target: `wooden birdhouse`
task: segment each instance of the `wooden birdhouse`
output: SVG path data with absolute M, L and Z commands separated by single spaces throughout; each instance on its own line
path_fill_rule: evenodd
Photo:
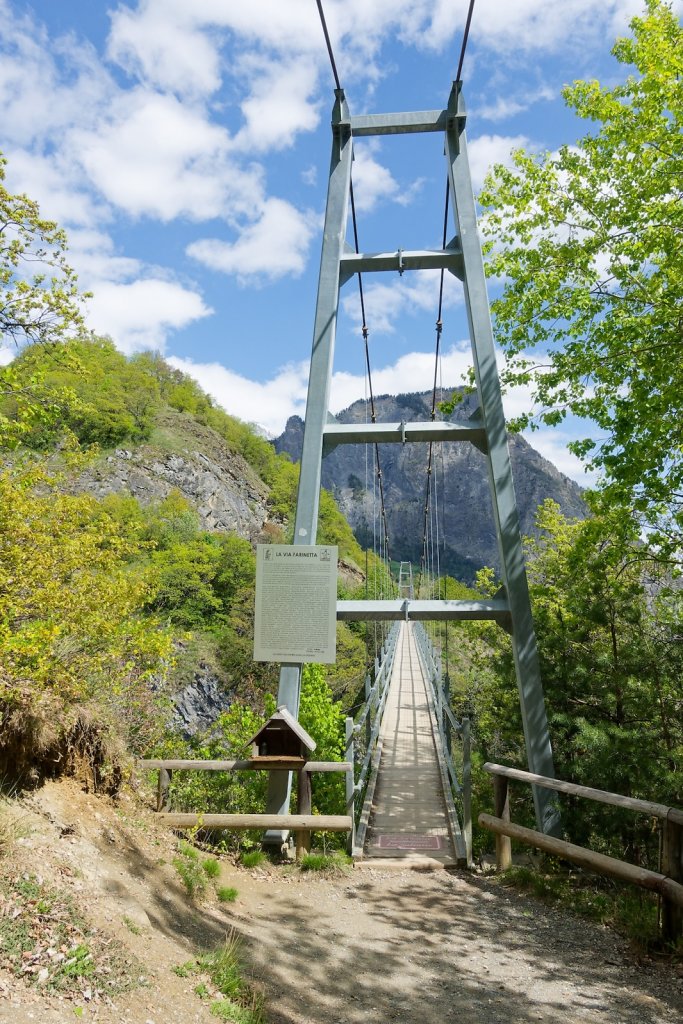
M 316 747 L 316 743 L 286 708 L 282 705 L 276 712 L 249 741 L 252 745 L 252 760 L 265 761 L 282 761 L 291 762 L 292 768 L 305 762 Z

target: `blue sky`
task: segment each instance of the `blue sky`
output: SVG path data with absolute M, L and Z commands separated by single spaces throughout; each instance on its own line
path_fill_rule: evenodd
M 65 227 L 81 285 L 92 292 L 88 323 L 128 353 L 152 347 L 191 374 L 232 413 L 279 433 L 291 412 L 303 415 L 330 148 L 329 127 L 333 82 L 314 0 L 145 0 L 116 4 L 90 0 L 0 0 L 0 148 L 8 159 L 7 186 L 39 200 L 42 212 Z M 563 83 L 590 76 L 608 83 L 621 74 L 608 51 L 642 5 L 634 0 L 506 0 L 477 0 L 463 74 L 473 177 L 478 185 L 492 162 L 507 160 L 513 145 L 544 151 L 574 140 L 584 131 L 560 101 Z M 353 113 L 444 107 L 458 58 L 468 0 L 329 0 L 324 4 L 339 71 Z M 357 144 L 354 174 L 361 250 L 440 247 L 445 181 L 443 140 L 435 135 Z M 431 386 L 438 276 L 428 273 L 365 283 L 375 392 L 423 390 Z M 365 393 L 357 289 L 353 281 L 344 288 L 331 408 L 338 410 Z M 446 386 L 458 383 L 470 359 L 460 289 L 454 279 L 448 285 L 444 320 L 442 380 Z M 565 450 L 567 430 L 534 434 L 532 442 L 564 471 L 585 483 L 580 466 Z M 506 401 L 510 415 L 527 399 L 520 393 Z

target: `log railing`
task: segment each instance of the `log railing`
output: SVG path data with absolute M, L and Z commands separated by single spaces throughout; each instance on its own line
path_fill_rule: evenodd
M 137 764 L 144 769 L 158 769 L 157 806 L 158 818 L 170 827 L 178 829 L 195 829 L 199 828 L 236 830 L 253 829 L 278 829 L 294 831 L 296 838 L 296 854 L 298 859 L 310 848 L 312 831 L 333 831 L 353 833 L 354 823 L 353 814 L 339 815 L 313 815 L 311 805 L 311 774 L 315 772 L 344 772 L 347 777 L 347 793 L 349 776 L 353 781 L 353 761 L 335 762 L 317 762 L 295 757 L 259 757 L 240 760 L 140 759 Z M 228 772 L 248 770 L 267 771 L 298 771 L 298 814 L 171 813 L 169 807 L 170 786 L 173 772 L 179 770 L 223 771 Z
M 479 814 L 478 824 L 496 834 L 496 860 L 499 871 L 511 867 L 511 839 L 515 839 L 561 858 L 569 860 L 590 871 L 616 878 L 658 893 L 662 901 L 662 936 L 667 941 L 674 942 L 683 936 L 683 811 L 663 804 L 634 798 L 533 774 L 522 770 L 486 762 L 484 769 L 493 776 L 495 815 Z M 520 781 L 657 818 L 662 824 L 662 853 L 661 872 L 655 872 L 543 834 L 510 821 L 508 783 L 510 779 Z
M 218 760 L 166 759 L 143 759 L 137 762 L 143 769 L 158 769 L 157 808 L 160 819 L 175 828 L 250 829 L 262 828 L 295 831 L 298 858 L 309 847 L 312 830 L 348 832 L 347 849 L 350 854 L 362 850 L 367 828 L 381 750 L 380 731 L 395 655 L 399 624 L 394 623 L 375 662 L 373 677 L 367 676 L 365 682 L 365 699 L 356 713 L 356 718 L 347 717 L 345 724 L 346 747 L 344 762 L 305 761 L 300 758 L 259 757 L 255 759 Z M 298 806 L 296 815 L 202 814 L 170 813 L 169 797 L 173 771 L 180 770 L 225 771 L 298 771 Z M 311 774 L 319 772 L 345 772 L 346 815 L 311 815 Z

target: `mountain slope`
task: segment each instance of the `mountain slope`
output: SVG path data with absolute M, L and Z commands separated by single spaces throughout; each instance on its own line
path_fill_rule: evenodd
M 477 569 L 484 565 L 498 566 L 495 532 L 484 455 L 466 441 L 435 445 L 433 465 L 437 485 L 438 529 L 443 548 L 440 553 L 440 569 L 470 583 Z M 419 566 L 422 544 L 428 444 L 413 443 L 406 445 L 379 445 L 388 522 L 390 550 L 393 560 L 409 560 Z M 586 512 L 580 487 L 556 469 L 519 435 L 510 435 L 509 443 L 522 533 L 533 534 L 537 506 L 548 497 L 555 499 L 566 516 L 584 519 Z M 373 455 L 363 444 L 336 448 L 323 460 L 323 485 L 331 490 L 360 542 L 372 546 L 373 523 L 377 515 L 377 499 L 373 497 Z M 422 421 L 430 419 L 431 392 L 375 397 L 378 422 Z M 283 434 L 274 442 L 277 453 L 286 452 L 294 459 L 300 459 L 304 422 L 298 417 L 291 417 Z M 365 422 L 368 411 L 361 399 L 335 417 L 342 423 Z M 475 409 L 476 397 L 466 395 L 452 416 L 453 421 L 466 421 Z

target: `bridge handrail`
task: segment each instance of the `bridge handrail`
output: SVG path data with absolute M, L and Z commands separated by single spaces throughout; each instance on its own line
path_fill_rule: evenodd
M 531 783 L 549 789 L 618 807 L 636 812 L 643 813 L 661 820 L 669 820 L 683 826 L 683 810 L 659 803 L 628 797 L 618 794 L 539 775 L 511 767 L 486 762 L 483 767 L 487 773 L 494 775 Z
M 462 836 L 464 843 L 467 865 L 472 863 L 472 820 L 471 797 L 470 732 L 470 724 L 468 719 L 458 722 L 449 705 L 442 690 L 440 656 L 421 623 L 417 623 L 414 628 L 418 652 L 423 664 L 424 673 L 432 699 L 436 717 L 436 725 L 445 768 L 452 792 L 444 795 L 452 800 L 453 793 L 460 799 L 462 806 Z M 458 778 L 450 748 L 450 738 L 446 730 L 447 725 L 462 741 L 462 785 Z M 457 817 L 455 808 L 452 804 L 452 816 Z
M 623 880 L 658 893 L 662 900 L 662 933 L 665 940 L 675 942 L 683 935 L 683 810 L 658 803 L 634 798 L 539 775 L 518 769 L 487 762 L 483 767 L 493 778 L 495 815 L 479 814 L 478 824 L 496 834 L 496 863 L 499 870 L 507 870 L 512 864 L 511 839 L 515 839 L 576 863 L 589 870 Z M 510 822 L 508 778 L 658 818 L 662 822 L 661 849 L 661 873 L 652 871 Z
M 370 676 L 366 676 L 365 699 L 355 719 L 348 717 L 346 721 L 346 760 L 355 766 L 354 776 L 347 776 L 347 812 L 354 819 L 354 829 L 349 839 L 349 846 L 351 853 L 361 842 L 361 831 L 370 811 L 365 807 L 371 794 L 367 790 L 364 802 L 360 799 L 370 780 L 378 749 L 381 726 L 395 657 L 400 624 L 396 622 L 392 625 L 379 657 L 375 661 L 373 682 L 370 686 Z M 356 737 L 365 733 L 365 750 L 361 759 L 357 761 L 357 750 Z M 359 830 L 357 842 L 355 832 L 356 826 Z

